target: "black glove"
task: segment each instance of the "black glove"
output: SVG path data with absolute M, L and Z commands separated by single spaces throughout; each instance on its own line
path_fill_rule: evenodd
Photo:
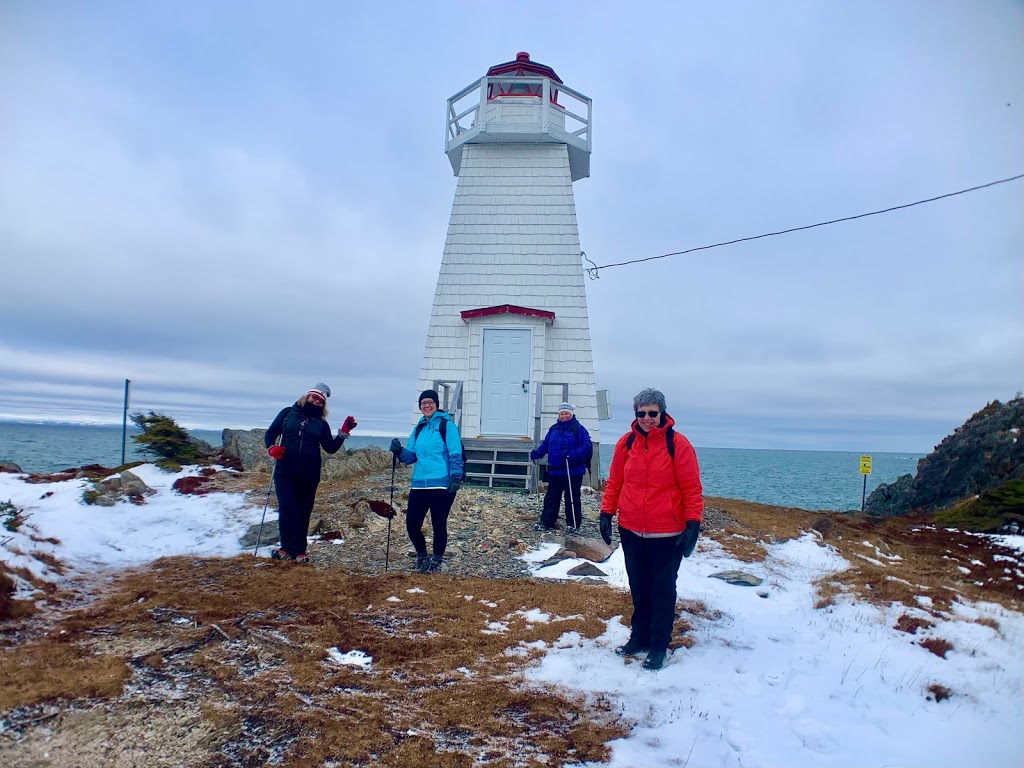
M 397 456 L 402 450 L 402 445 L 398 438 L 394 438 L 391 442 L 389 450 Z
M 461 486 L 462 477 L 459 475 L 451 475 L 447 488 L 447 493 L 453 495 L 457 493 Z
M 612 539 L 612 514 L 606 513 L 601 513 L 599 523 L 600 533 L 602 538 L 606 544 L 611 545 Z
M 687 522 L 684 532 L 679 535 L 676 545 L 682 547 L 682 553 L 684 557 L 689 558 L 694 551 L 700 532 L 700 523 L 694 519 Z

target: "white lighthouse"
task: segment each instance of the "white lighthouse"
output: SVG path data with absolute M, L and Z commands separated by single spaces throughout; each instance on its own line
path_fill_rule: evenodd
M 454 415 L 464 439 L 468 457 L 467 480 L 491 486 L 534 487 L 527 453 L 555 419 L 559 402 L 573 402 L 578 420 L 589 430 L 596 448 L 592 476 L 597 477 L 600 438 L 597 397 L 581 253 L 572 182 L 589 176 L 591 144 L 591 99 L 565 85 L 552 68 L 530 60 L 529 54 L 521 51 L 513 61 L 491 67 L 486 75 L 448 99 L 446 151 L 458 179 L 433 303 L 420 379 L 422 387 L 438 388 L 444 408 Z

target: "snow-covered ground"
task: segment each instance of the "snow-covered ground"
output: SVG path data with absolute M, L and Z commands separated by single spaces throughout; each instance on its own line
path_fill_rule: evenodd
M 530 679 L 605 697 L 617 711 L 637 723 L 630 737 L 613 742 L 612 766 L 644 768 L 658 766 L 724 767 L 839 766 L 888 768 L 973 766 L 1019 768 L 1024 762 L 1024 617 L 994 604 L 963 606 L 938 619 L 930 614 L 898 606 L 882 609 L 850 600 L 816 610 L 813 579 L 846 566 L 838 553 L 809 536 L 768 547 L 768 560 L 755 564 L 736 562 L 711 540 L 702 539 L 694 556 L 682 564 L 678 582 L 680 598 L 703 602 L 702 615 L 687 615 L 696 645 L 676 651 L 663 671 L 651 672 L 615 656 L 612 649 L 626 640 L 629 631 L 615 620 L 596 641 L 565 634 L 527 674 Z M 27 552 L 49 552 L 78 570 L 131 565 L 172 554 L 228 555 L 240 552 L 238 537 L 261 517 L 262 507 L 247 505 L 241 495 L 183 496 L 169 490 L 177 477 L 148 465 L 132 470 L 159 492 L 140 507 L 124 501 L 111 508 L 87 506 L 81 501 L 85 480 L 29 486 L 15 475 L 0 474 L 0 502 L 10 500 L 28 516 L 16 533 L 3 531 L 0 560 L 50 579 L 56 576 Z M 734 586 L 708 575 L 727 569 L 744 570 L 765 580 L 759 587 Z M 892 627 L 903 612 L 930 618 L 937 626 L 911 635 Z M 616 588 L 627 586 L 620 549 L 601 567 Z M 942 638 L 954 646 L 943 659 L 917 644 L 926 637 Z M 540 571 L 545 577 L 563 577 L 578 561 L 568 560 Z M 555 551 L 550 543 L 526 556 L 535 568 Z M 368 663 L 331 648 L 334 664 Z M 929 695 L 929 686 L 944 686 L 952 695 L 941 702 Z M 59 545 L 36 542 L 26 534 L 60 539 Z M 557 620 L 537 606 L 535 621 Z

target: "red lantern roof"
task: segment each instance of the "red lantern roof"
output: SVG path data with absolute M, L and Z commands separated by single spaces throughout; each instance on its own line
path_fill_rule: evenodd
M 506 75 L 534 76 L 547 77 L 559 83 L 563 82 L 557 75 L 551 67 L 530 60 L 530 54 L 526 52 L 518 52 L 515 60 L 490 67 L 487 72 L 487 76 Z

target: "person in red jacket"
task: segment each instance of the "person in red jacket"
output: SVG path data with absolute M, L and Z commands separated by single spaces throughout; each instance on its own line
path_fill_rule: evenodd
M 634 398 L 635 419 L 630 430 L 616 444 L 601 507 L 600 532 L 606 543 L 611 544 L 613 516 L 618 513 L 619 532 L 633 606 L 630 639 L 616 650 L 617 655 L 630 656 L 646 652 L 643 668 L 657 670 L 664 666 L 675 617 L 676 579 L 682 558 L 690 556 L 697 542 L 703 511 L 702 487 L 696 454 L 688 439 L 674 430 L 674 421 L 666 410 L 666 401 L 662 392 L 647 387 Z

